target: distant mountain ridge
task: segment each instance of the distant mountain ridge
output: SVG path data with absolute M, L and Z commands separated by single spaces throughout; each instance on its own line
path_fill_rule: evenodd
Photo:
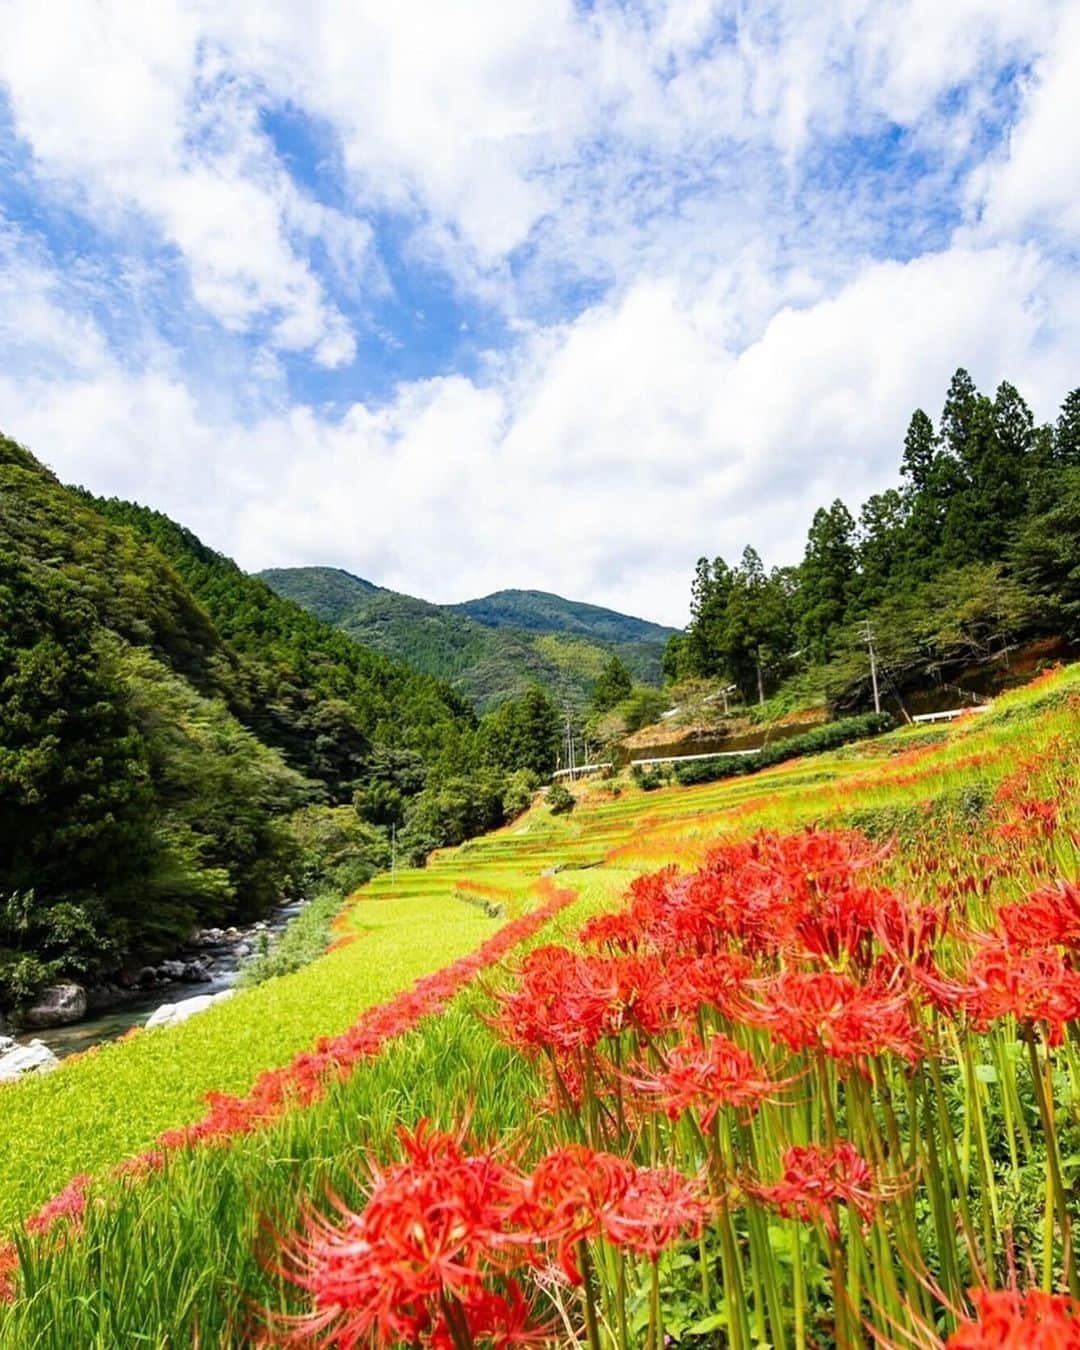
M 567 600 L 555 594 L 534 590 L 506 589 L 484 597 L 447 607 L 492 628 L 506 628 L 543 633 L 560 632 L 601 641 L 617 642 L 666 641 L 674 629 L 592 604 Z
M 582 707 L 589 699 L 593 683 L 613 654 L 620 657 L 638 682 L 659 684 L 662 650 L 674 629 L 612 610 L 540 591 L 510 589 L 453 605 L 440 605 L 380 587 L 340 568 L 317 567 L 268 569 L 258 574 L 275 592 L 296 602 L 365 645 L 446 681 L 483 712 L 522 692 L 530 683 L 538 683 L 563 700 Z

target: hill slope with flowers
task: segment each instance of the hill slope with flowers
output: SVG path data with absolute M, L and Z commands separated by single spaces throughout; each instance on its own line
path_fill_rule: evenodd
M 910 1345 L 1072 1345 L 1080 1325 L 1073 1219 L 1077 1156 L 1080 905 L 1080 668 L 1051 674 L 953 729 L 912 729 L 730 782 L 644 793 L 595 784 L 566 818 L 539 807 L 513 826 L 366 888 L 341 923 L 358 940 L 304 972 L 309 1005 L 361 971 L 370 908 L 409 899 L 419 931 L 436 914 L 464 911 L 492 930 L 473 954 L 338 1028 L 284 1066 L 251 1028 L 248 1082 L 179 1115 L 153 1139 L 91 1154 L 86 1129 L 45 1166 L 47 1139 L 26 1145 L 23 1168 L 49 1174 L 30 1188 L 0 1176 L 0 1203 L 12 1229 L 0 1266 L 10 1301 L 0 1313 L 0 1346 L 329 1344 L 713 1346 Z M 76 1063 L 65 1101 L 90 1124 L 92 1104 Z M 141 1040 L 109 1052 L 116 1073 Z

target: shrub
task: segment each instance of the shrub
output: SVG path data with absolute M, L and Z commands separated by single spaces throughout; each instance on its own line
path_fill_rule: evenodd
M 527 810 L 532 802 L 533 795 L 539 785 L 536 777 L 528 768 L 508 774 L 502 794 L 502 805 L 505 821 L 512 820 Z
M 676 765 L 674 770 L 675 780 L 684 785 L 694 785 L 749 773 L 801 756 L 822 753 L 853 741 L 880 734 L 890 729 L 894 724 L 890 715 L 873 713 L 825 724 L 807 733 L 765 746 L 753 754 L 727 758 L 719 756 Z
M 672 772 L 670 766 L 654 765 L 646 769 L 634 764 L 631 770 L 631 776 L 636 784 L 643 790 L 648 792 L 669 784 L 672 780 Z
M 243 965 L 237 980 L 237 987 L 247 988 L 274 977 L 291 973 L 302 968 L 324 954 L 330 940 L 331 925 L 343 903 L 341 895 L 336 893 L 320 894 L 290 922 L 276 943 L 264 948 Z
M 576 798 L 563 784 L 554 784 L 548 790 L 546 800 L 552 815 L 567 814 L 573 810 L 576 804 Z

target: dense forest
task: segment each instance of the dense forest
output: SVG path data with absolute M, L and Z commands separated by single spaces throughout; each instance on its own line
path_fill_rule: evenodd
M 665 643 L 675 630 L 613 611 L 537 591 L 510 590 L 454 605 L 440 605 L 383 588 L 330 566 L 271 569 L 259 574 L 277 593 L 295 601 L 366 646 L 447 682 L 481 712 L 492 710 L 537 684 L 577 714 L 588 708 L 595 684 L 612 658 L 617 657 L 639 684 L 659 686 Z
M 815 511 L 801 564 L 767 571 L 757 550 L 748 546 L 734 566 L 721 557 L 699 560 L 692 586 L 692 620 L 686 632 L 669 641 L 664 668 L 671 680 L 697 676 L 731 680 L 749 703 L 777 694 L 794 700 L 823 695 L 835 710 L 866 706 L 870 694 L 866 643 L 873 640 L 891 698 L 1007 651 L 1023 639 L 1052 634 L 1073 645 L 1080 640 L 1080 388 L 1067 395 L 1054 425 L 1038 425 L 1016 387 L 1004 381 L 992 397 L 979 392 L 967 372 L 960 368 L 952 379 L 937 427 L 922 409 L 914 411 L 904 439 L 899 486 L 870 497 L 855 518 L 841 499 Z
M 528 804 L 532 788 L 553 766 L 560 735 L 560 716 L 543 691 L 531 689 L 484 719 L 445 684 L 372 653 L 270 589 L 160 513 L 65 487 L 24 448 L 0 436 L 0 1009 L 30 998 L 39 987 L 62 976 L 95 981 L 147 957 L 168 953 L 199 924 L 254 917 L 291 891 L 314 886 L 352 887 L 390 860 L 392 836 L 403 858 L 422 859 L 432 849 L 497 825 Z M 337 838 L 330 876 L 323 840 Z

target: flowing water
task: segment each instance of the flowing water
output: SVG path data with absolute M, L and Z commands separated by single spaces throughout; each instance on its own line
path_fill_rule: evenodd
M 229 988 L 235 983 L 240 964 L 235 949 L 244 938 L 233 942 L 193 949 L 190 955 L 201 959 L 213 958 L 212 981 L 196 984 L 180 983 L 141 993 L 119 1005 L 92 1012 L 80 1022 L 64 1026 L 21 1033 L 15 1038 L 24 1044 L 37 1039 L 47 1045 L 59 1059 L 85 1051 L 96 1045 L 117 1039 L 133 1027 L 142 1026 L 157 1008 L 201 995 L 217 993 Z M 298 901 L 277 908 L 266 919 L 267 927 L 264 931 L 271 935 L 279 934 L 304 906 Z

